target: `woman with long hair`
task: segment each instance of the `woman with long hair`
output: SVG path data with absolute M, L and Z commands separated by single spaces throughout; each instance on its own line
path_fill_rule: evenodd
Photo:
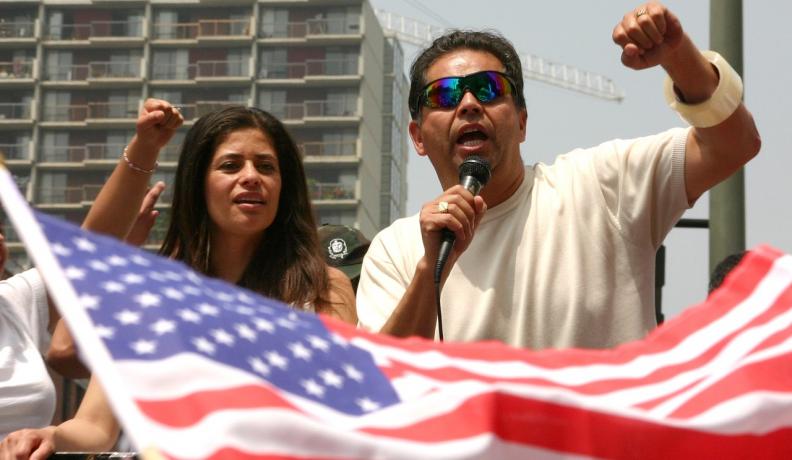
M 326 265 L 320 253 L 317 233 L 307 189 L 307 182 L 298 149 L 280 121 L 260 109 L 233 106 L 202 116 L 188 132 L 181 147 L 176 174 L 170 221 L 160 254 L 181 261 L 196 270 L 290 304 L 293 308 L 327 314 L 353 324 L 357 321 L 352 287 L 348 278 L 339 270 Z M 128 235 L 135 221 L 146 217 L 139 214 L 150 176 L 156 168 L 158 151 L 166 145 L 183 121 L 177 109 L 165 101 L 150 99 L 145 102 L 137 124 L 136 133 L 85 220 L 83 227 L 122 238 Z M 100 451 L 110 449 L 116 442 L 120 429 L 97 382 L 91 378 L 86 394 L 74 419 L 47 428 L 22 430 L 11 434 L 0 444 L 0 454 L 12 458 L 43 458 L 55 451 Z M 141 214 L 154 212 L 144 207 Z

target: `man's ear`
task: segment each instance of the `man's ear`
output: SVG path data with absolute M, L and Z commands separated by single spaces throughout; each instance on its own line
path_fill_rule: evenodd
M 524 142 L 526 138 L 527 128 L 527 109 L 523 107 L 520 111 L 518 118 L 519 127 L 521 134 L 521 142 Z
M 415 120 L 411 120 L 408 126 L 409 133 L 417 153 L 421 156 L 425 156 L 426 154 L 425 147 L 424 149 L 423 139 L 419 123 Z

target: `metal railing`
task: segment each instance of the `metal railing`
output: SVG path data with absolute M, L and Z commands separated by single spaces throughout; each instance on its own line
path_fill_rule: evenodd
M 13 61 L 7 62 L 0 62 L 0 79 L 31 78 L 33 77 L 33 72 L 35 61 L 34 59 L 14 59 Z
M 245 59 L 238 60 L 217 60 L 197 61 L 186 66 L 177 64 L 152 65 L 152 78 L 156 80 L 191 80 L 197 78 L 249 77 L 249 60 Z
M 137 117 L 137 102 L 92 102 L 82 105 L 62 105 L 48 106 L 44 108 L 44 121 L 70 122 L 77 121 L 84 121 L 88 119 L 133 119 Z
M 115 160 L 119 158 L 124 150 L 126 144 L 117 144 L 95 143 L 88 143 L 84 145 L 85 157 L 86 160 Z
M 54 65 L 47 66 L 45 76 L 47 80 L 56 81 L 84 81 L 90 78 L 94 79 L 113 78 L 141 78 L 141 61 L 93 61 L 86 64 L 78 64 L 66 66 Z
M 85 160 L 86 154 L 86 150 L 84 146 L 51 146 L 42 148 L 42 157 L 44 162 L 81 162 Z
M 34 38 L 35 22 L 31 21 L 13 21 L 9 22 L 0 23 L 0 40 L 10 38 Z
M 264 79 L 301 79 L 307 76 L 337 76 L 358 75 L 358 57 L 353 57 L 355 58 L 326 60 L 307 60 L 302 63 L 267 63 L 262 65 L 259 71 L 259 78 Z
M 347 100 L 322 100 L 318 101 L 305 101 L 305 117 L 317 117 L 340 116 L 354 116 L 356 113 L 356 108 L 350 105 Z
M 68 186 L 64 187 L 39 187 L 39 202 L 42 204 L 77 204 L 90 200 L 86 200 L 85 186 Z
M 187 104 L 180 104 L 179 109 L 182 115 L 185 120 L 194 120 L 208 113 L 225 107 L 237 105 L 247 105 L 247 103 L 231 101 L 196 101 L 195 103 Z M 160 158 L 164 161 L 169 161 L 165 159 Z M 174 156 L 178 155 L 177 151 Z M 175 157 L 174 159 L 170 161 L 175 161 Z
M 314 141 L 310 142 L 304 142 L 298 145 L 302 151 L 304 156 L 352 156 L 356 155 L 357 143 L 356 141 L 329 141 L 325 142 L 321 141 Z
M 49 25 L 46 34 L 46 38 L 50 40 L 85 40 L 93 38 L 133 38 L 142 37 L 142 20 L 129 20 L 125 21 L 94 21 L 82 24 Z
M 155 39 L 195 39 L 201 37 L 219 37 L 250 36 L 250 19 L 202 19 L 195 22 L 176 23 L 172 22 L 158 22 L 154 24 L 153 33 Z
M 26 160 L 30 159 L 30 154 L 29 143 L 19 143 L 15 144 L 5 143 L 0 143 L 0 153 L 4 156 L 6 160 Z
M 13 119 L 26 120 L 31 118 L 31 105 L 28 103 L 4 103 L 0 102 L 0 120 L 5 119 Z
M 301 22 L 289 22 L 285 23 L 275 22 L 262 22 L 259 28 L 259 37 L 264 38 L 303 38 L 309 35 L 352 35 L 359 34 L 360 27 L 358 22 L 342 18 L 337 19 L 311 19 Z
M 337 200 L 354 199 L 354 185 L 350 184 L 336 183 L 322 183 L 309 181 L 308 187 L 311 195 L 311 199 L 316 200 Z

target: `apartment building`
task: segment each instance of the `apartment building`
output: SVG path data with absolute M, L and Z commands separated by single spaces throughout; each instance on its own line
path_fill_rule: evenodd
M 369 3 L 363 0 L 4 0 L 0 9 L 0 149 L 21 191 L 37 209 L 80 223 L 133 134 L 139 106 L 146 97 L 162 98 L 180 106 L 187 122 L 160 157 L 160 166 L 152 179 L 171 184 L 178 158 L 178 146 L 187 129 L 204 113 L 227 104 L 255 105 L 281 118 L 302 148 L 317 222 L 352 224 L 371 236 L 405 212 L 407 152 L 407 84 L 403 72 L 403 52 L 399 42 L 385 35 Z M 12 252 L 10 269 L 16 271 L 28 265 L 24 250 L 7 220 L 2 226 Z M 163 235 L 171 194 L 167 189 L 159 205 L 162 215 L 147 244 L 156 248 Z

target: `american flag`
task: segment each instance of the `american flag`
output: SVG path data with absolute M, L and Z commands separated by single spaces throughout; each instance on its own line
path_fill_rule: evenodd
M 519 350 L 496 342 L 460 344 L 398 339 L 361 331 L 332 319 L 301 312 L 231 285 L 196 274 L 185 266 L 85 231 L 44 214 L 32 213 L 1 185 L 2 198 L 90 365 L 99 377 L 124 428 L 136 444 L 169 458 L 343 459 L 562 458 L 792 458 L 792 258 L 766 246 L 754 249 L 706 302 L 689 309 L 642 340 L 610 350 Z

